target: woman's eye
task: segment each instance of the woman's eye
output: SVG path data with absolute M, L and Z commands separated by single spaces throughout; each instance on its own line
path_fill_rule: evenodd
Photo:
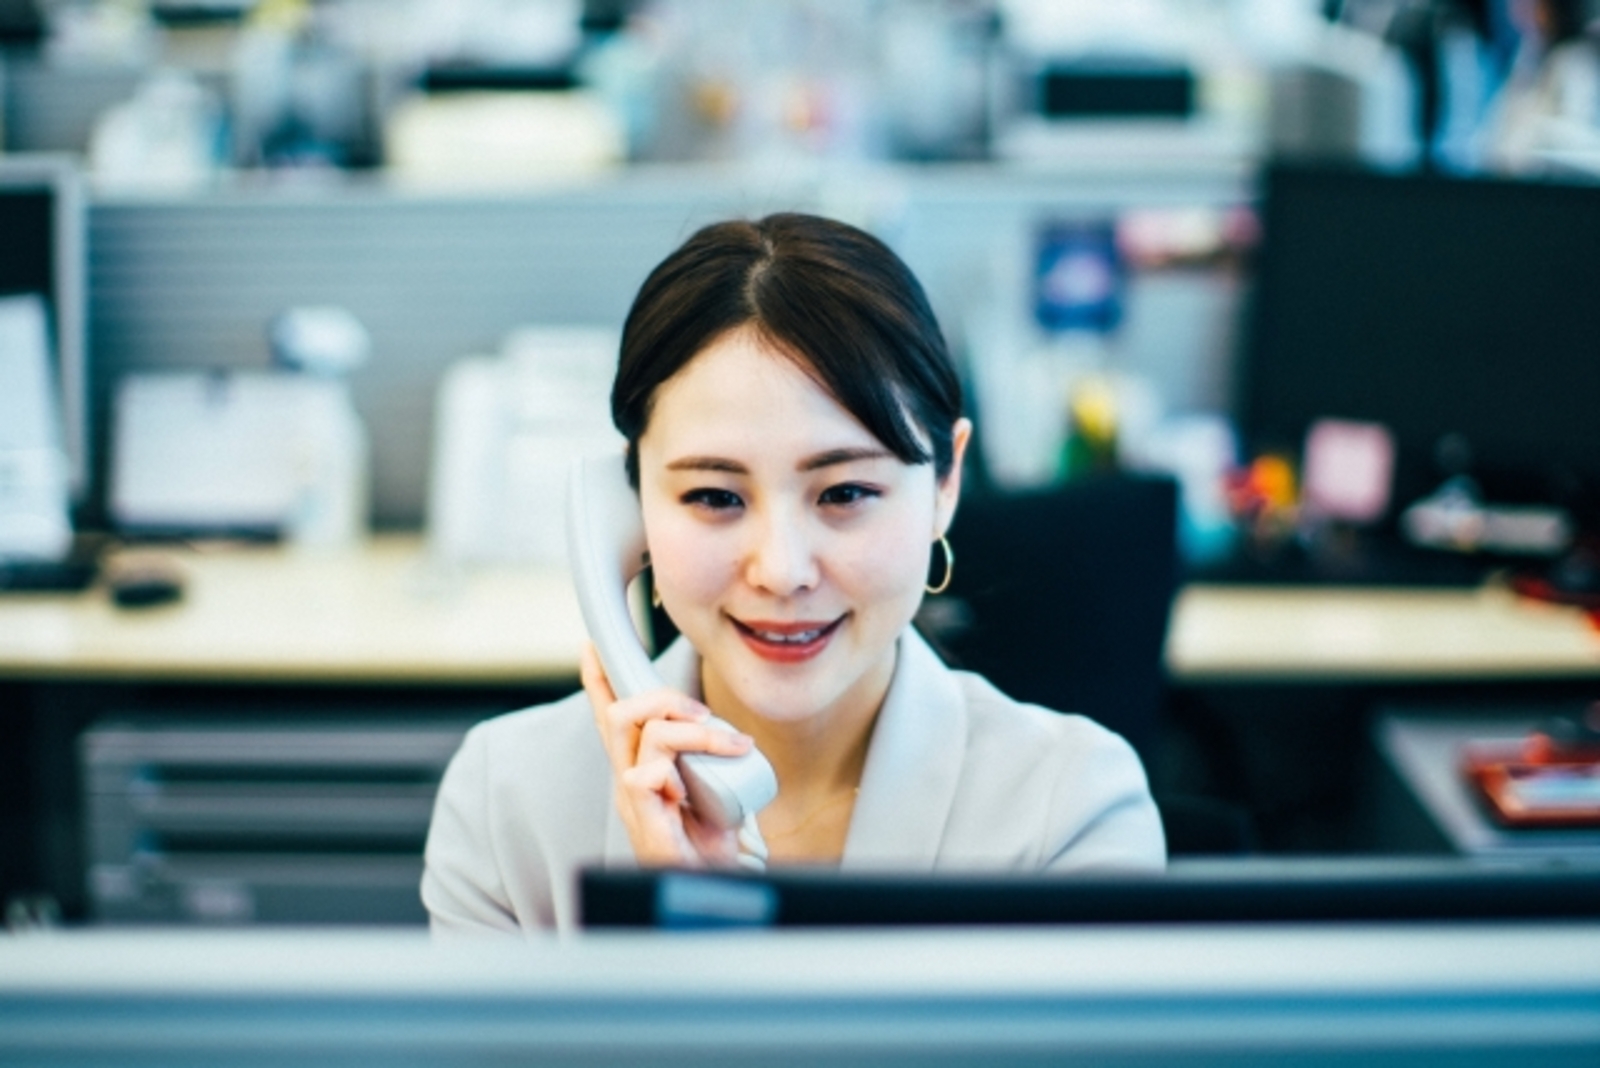
M 684 503 L 717 511 L 729 510 L 742 506 L 743 502 L 736 494 L 730 491 L 716 488 L 700 488 L 688 492 L 681 497 Z
M 857 504 L 864 500 L 881 496 L 880 491 L 860 484 L 848 483 L 830 487 L 822 492 L 818 503 L 833 506 L 848 506 Z

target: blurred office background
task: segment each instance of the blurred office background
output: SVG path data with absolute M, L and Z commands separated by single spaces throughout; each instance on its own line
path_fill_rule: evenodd
M 1419 340 L 1419 366 L 1358 365 L 1383 402 L 1320 401 L 1318 376 L 1355 356 L 1310 352 L 1303 381 L 1262 362 L 1298 342 L 1256 300 L 1320 328 L 1338 310 L 1288 308 L 1308 288 L 1362 303 L 1332 232 L 1373 244 L 1408 221 L 1424 236 L 1397 237 L 1392 295 L 1400 318 L 1416 299 L 1399 282 L 1424 275 L 1450 291 L 1445 234 L 1507 266 L 1507 306 L 1565 308 L 1592 302 L 1600 244 L 1558 253 L 1558 276 L 1513 276 L 1551 234 L 1598 234 L 1591 183 L 1600 173 L 1600 53 L 1587 0 L 301 0 L 0 0 L 0 163 L 66 156 L 83 179 L 85 338 L 66 446 L 81 463 L 70 512 L 80 539 L 251 535 L 349 552 L 381 534 L 420 535 L 427 565 L 404 580 L 442 603 L 475 567 L 559 567 L 559 469 L 573 450 L 606 441 L 602 395 L 619 321 L 649 268 L 703 222 L 788 208 L 829 213 L 883 236 L 921 277 L 958 356 L 978 423 L 978 500 L 1124 475 L 1175 484 L 1177 564 L 1158 563 L 1158 626 L 1182 583 L 1474 585 L 1504 565 L 1548 575 L 1593 531 L 1594 442 L 1565 453 L 1566 409 L 1595 373 L 1555 367 L 1548 397 L 1509 389 L 1479 423 L 1549 421 L 1556 436 L 1505 458 L 1493 433 L 1448 422 L 1411 429 L 1388 413 L 1439 389 L 1459 370 Z M 76 918 L 360 918 L 385 886 L 381 917 L 419 915 L 412 890 L 432 782 L 464 722 L 561 691 L 560 670 L 480 678 L 287 673 L 275 683 L 266 653 L 249 671 L 46 673 L 16 656 L 4 685 L 13 777 L 4 894 Z M 1380 693 L 1370 676 L 1332 687 L 1266 670 L 1198 681 L 1169 676 L 1141 734 L 1157 789 L 1216 802 L 1248 823 L 1239 848 L 1326 853 L 1381 848 L 1355 786 Z M 282 442 L 176 436 L 229 376 L 254 382 L 251 404 L 304 404 L 336 477 L 307 520 L 303 492 L 223 493 L 280 469 L 210 470 L 194 454 Z M 221 791 L 265 777 L 279 810 L 356 798 L 347 822 L 321 839 L 343 874 L 307 858 L 314 820 L 231 840 Z M 1593 668 L 1558 665 L 1530 687 L 1510 667 L 1481 686 L 1435 675 L 1400 696 L 1565 707 L 1586 691 Z M 275 900 L 245 865 L 183 880 L 160 874 L 163 849 L 259 856 L 274 833 L 309 871 Z M 162 832 L 139 805 L 165 783 L 190 785 L 190 830 Z M 314 378 L 308 401 L 273 400 L 257 387 L 271 378 Z M 1579 560 L 1552 581 L 1568 602 L 1596 593 Z M 343 781 L 312 766 L 335 752 Z M 1323 262 L 1346 272 L 1319 287 Z

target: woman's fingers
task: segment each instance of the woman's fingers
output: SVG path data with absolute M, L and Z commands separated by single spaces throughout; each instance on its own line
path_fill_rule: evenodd
M 675 759 L 663 755 L 636 765 L 619 776 L 618 785 L 625 823 L 629 824 L 637 858 L 643 863 L 661 865 L 702 864 L 725 866 L 737 863 L 739 852 L 737 832 L 716 826 L 697 817 L 693 810 L 686 807 L 687 792 Z
M 639 759 L 640 740 L 645 724 L 657 720 L 696 722 L 709 718 L 709 712 L 703 705 L 676 691 L 664 689 L 631 698 L 617 699 L 593 645 L 585 644 L 581 660 L 581 678 L 606 749 L 615 770 L 619 773 L 631 766 Z
M 615 703 L 616 697 L 607 677 L 595 646 L 592 642 L 585 642 L 580 653 L 580 677 L 582 685 L 590 699 L 592 706 L 598 711 Z
M 630 747 L 620 744 L 615 737 L 610 713 L 617 700 L 594 645 L 588 641 L 583 646 L 580 658 L 580 677 L 583 688 L 589 700 L 602 742 L 615 771 L 619 772 L 628 764 L 620 751 Z
M 711 864 L 717 866 L 733 866 L 739 862 L 739 843 L 737 830 L 719 827 L 695 817 L 691 812 L 684 817 L 683 824 L 685 833 L 696 854 Z
M 674 760 L 668 756 L 658 758 L 629 767 L 617 778 L 620 788 L 638 798 L 653 797 L 671 806 L 681 805 L 687 798 L 687 790 Z
M 629 768 L 618 775 L 616 782 L 617 804 L 638 861 L 647 865 L 678 865 L 695 862 L 699 855 L 687 833 L 681 803 L 686 795 L 682 781 L 673 761 L 664 759 Z
M 704 705 L 677 691 L 663 689 L 630 698 L 617 698 L 592 643 L 585 646 L 581 660 L 581 678 L 614 772 L 618 807 L 639 860 L 647 864 L 732 863 L 738 858 L 737 835 L 702 822 L 686 807 L 687 793 L 676 759 L 685 752 L 735 757 L 749 751 L 753 743 L 750 737 L 707 722 L 711 713 Z
M 721 756 L 740 756 L 750 749 L 752 742 L 748 736 L 705 723 L 679 721 L 664 719 L 650 719 L 642 725 L 635 757 L 635 765 L 662 758 L 675 759 L 680 753 L 705 753 Z

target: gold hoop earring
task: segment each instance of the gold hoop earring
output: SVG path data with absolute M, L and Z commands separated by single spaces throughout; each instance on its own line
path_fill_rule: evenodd
M 936 595 L 945 591 L 949 586 L 953 576 L 954 558 L 953 551 L 946 537 L 941 535 L 936 544 L 943 548 L 945 559 L 945 566 L 943 578 L 936 586 L 925 586 L 925 591 L 929 594 Z
M 652 572 L 650 579 L 650 598 L 652 607 L 659 610 L 662 606 L 662 601 L 659 589 Z

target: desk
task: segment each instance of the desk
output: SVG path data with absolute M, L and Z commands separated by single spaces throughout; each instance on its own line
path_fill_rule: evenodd
M 1423 848 L 1422 838 L 1395 838 L 1393 802 L 1414 815 L 1415 805 L 1389 789 L 1372 747 L 1370 719 L 1379 706 L 1445 703 L 1541 704 L 1600 692 L 1600 632 L 1576 609 L 1526 601 L 1493 584 L 1476 590 L 1318 587 L 1190 586 L 1179 595 L 1166 649 L 1172 692 L 1165 745 L 1182 763 L 1156 769 L 1158 790 L 1214 794 L 1241 803 L 1252 813 L 1262 845 L 1271 852 L 1343 853 Z
M 494 566 L 447 577 L 428 567 L 422 542 L 416 536 L 384 536 L 350 553 L 316 555 L 269 547 L 174 551 L 189 581 L 181 604 L 120 612 L 95 590 L 79 596 L 9 595 L 0 599 L 0 677 L 195 681 L 424 682 L 468 685 L 571 681 L 584 631 L 568 575 L 560 568 Z M 1600 678 L 1600 633 L 1578 610 L 1528 602 L 1494 586 L 1477 591 L 1190 586 L 1177 599 L 1166 655 L 1171 678 L 1180 685 L 1254 681 L 1435 681 Z
M 0 797 L 26 815 L 0 831 L 0 893 L 47 886 L 73 914 L 83 866 L 75 749 L 82 730 L 109 715 L 231 719 L 293 707 L 306 718 L 329 719 L 356 705 L 398 720 L 447 713 L 469 719 L 547 699 L 573 688 L 584 629 L 568 575 L 560 568 L 492 567 L 446 577 L 428 566 L 423 541 L 415 536 L 378 536 L 355 553 L 314 555 L 279 547 L 170 550 L 188 580 L 182 602 L 143 610 L 117 610 L 100 589 L 73 596 L 6 595 L 0 601 Z M 1200 787 L 1243 802 L 1257 817 L 1268 850 L 1333 852 L 1360 847 L 1320 827 L 1351 805 L 1350 753 L 1366 740 L 1359 707 L 1343 693 L 1380 684 L 1590 685 L 1600 678 L 1600 634 L 1577 611 L 1523 602 L 1500 589 L 1423 591 L 1195 586 L 1179 595 L 1166 652 L 1172 682 L 1196 702 L 1218 742 L 1192 761 L 1207 776 Z M 1182 778 L 1161 782 L 1154 766 L 1158 789 L 1193 790 Z M 1321 686 L 1341 691 L 1337 700 L 1312 700 Z
M 1490 822 L 1458 771 L 1461 747 L 1470 741 L 1521 741 L 1536 724 L 1534 718 L 1492 719 L 1443 715 L 1419 716 L 1390 714 L 1381 718 L 1376 726 L 1376 742 L 1382 754 L 1458 853 L 1483 860 L 1511 860 L 1545 858 L 1577 858 L 1600 859 L 1600 829 L 1523 830 L 1505 829 Z
M 1165 653 L 1172 679 L 1185 684 L 1249 681 L 1336 682 L 1444 682 L 1600 678 L 1600 632 L 1580 610 L 1529 601 L 1493 584 L 1477 590 L 1286 587 L 1190 586 L 1179 595 Z
M 411 536 L 375 537 L 358 551 L 315 553 L 265 546 L 163 551 L 186 575 L 182 601 L 148 609 L 120 610 L 98 589 L 74 596 L 12 594 L 0 599 L 0 677 L 72 680 L 133 678 L 145 681 L 262 681 L 496 684 L 563 682 L 575 678 L 584 629 L 569 577 L 563 568 L 495 566 L 450 574 L 428 562 L 421 539 Z
M 282 731 L 284 722 L 342 723 L 346 735 L 370 734 L 369 748 L 382 752 L 437 720 L 463 722 L 539 701 L 574 688 L 584 628 L 568 574 L 561 568 L 487 567 L 452 575 L 430 566 L 420 537 L 376 537 L 356 552 L 315 554 L 268 546 L 148 549 L 181 569 L 186 582 L 181 602 L 141 609 L 117 609 L 101 588 L 74 595 L 10 594 L 0 600 L 0 801 L 23 816 L 0 828 L 0 895 L 48 890 L 74 918 L 87 912 L 84 879 L 97 855 L 87 846 L 84 829 L 94 827 L 77 754 L 89 727 L 110 720 L 199 724 L 260 720 Z M 414 888 L 421 860 L 356 854 L 347 868 L 364 874 L 345 881 L 371 901 L 405 901 L 417 912 Z M 293 865 L 281 865 L 271 881 L 229 883 L 237 900 L 287 901 Z M 358 778 L 341 789 L 372 791 L 374 784 Z M 289 781 L 273 788 L 292 791 L 303 787 Z M 219 861 L 208 871 L 234 871 Z M 258 745 L 250 755 L 270 758 Z M 339 896 L 324 894 L 331 909 Z

